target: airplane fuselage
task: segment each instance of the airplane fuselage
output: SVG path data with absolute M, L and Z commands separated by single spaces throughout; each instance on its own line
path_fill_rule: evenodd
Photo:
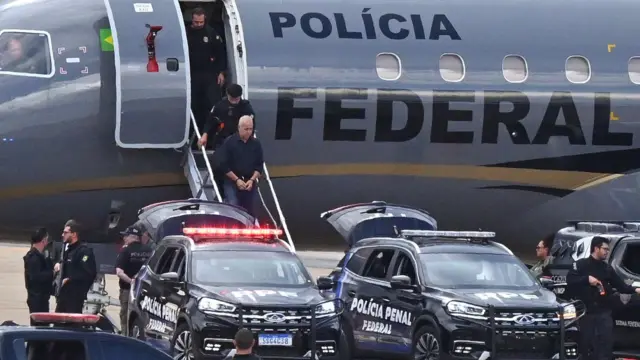
M 319 219 L 319 212 L 348 203 L 383 200 L 423 207 L 433 214 L 442 229 L 491 230 L 516 252 L 533 252 L 533 243 L 570 219 L 630 219 L 640 215 L 637 194 L 638 123 L 635 115 L 640 107 L 634 76 L 640 75 L 630 59 L 639 55 L 634 29 L 640 27 L 633 14 L 640 4 L 625 0 L 544 2 L 536 1 L 332 1 L 320 3 L 304 0 L 276 1 L 241 0 L 225 2 L 229 16 L 238 22 L 226 29 L 232 77 L 243 86 L 257 113 L 257 134 L 265 150 L 268 168 L 296 243 L 320 246 L 334 235 Z M 4 0 L 0 6 L 0 29 L 34 30 L 50 35 L 54 74 L 47 78 L 0 73 L 0 128 L 3 139 L 0 172 L 0 221 L 9 233 L 40 224 L 57 227 L 73 216 L 96 230 L 91 236 L 107 238 L 134 219 L 138 208 L 153 202 L 190 196 L 180 164 L 182 154 L 169 148 L 147 149 L 143 143 L 178 143 L 185 138 L 182 130 L 172 136 L 161 132 L 178 125 L 190 99 L 187 55 L 180 40 L 182 19 L 175 1 L 152 0 L 153 11 L 134 9 L 133 2 L 109 0 L 20 2 Z M 146 74 L 145 24 L 163 26 L 156 39 L 160 73 Z M 117 52 L 105 45 L 104 29 L 112 31 Z M 181 65 L 177 71 L 167 70 L 165 59 L 176 58 Z M 112 230 L 105 230 L 118 215 L 121 221 Z M 524 60 L 524 69 L 504 61 Z

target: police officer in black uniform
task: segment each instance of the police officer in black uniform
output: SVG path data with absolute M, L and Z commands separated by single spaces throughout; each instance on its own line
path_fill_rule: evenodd
M 141 243 L 141 238 L 145 231 L 135 224 L 122 231 L 125 247 L 119 255 L 117 260 L 116 269 L 116 273 L 119 278 L 120 295 L 119 299 L 121 307 L 120 316 L 122 333 L 126 336 L 128 332 L 128 324 L 127 320 L 128 312 L 129 295 L 132 279 L 138 272 L 151 255 L 153 251 L 150 246 Z
M 187 35 L 191 76 L 191 96 L 192 110 L 199 128 L 202 129 L 206 121 L 206 117 L 213 104 L 217 103 L 222 98 L 221 89 L 225 79 L 226 61 L 224 44 L 222 38 L 213 28 L 206 24 L 206 18 L 205 11 L 201 8 L 195 8 L 192 13 L 191 23 L 187 27 Z
M 640 288 L 635 288 L 627 284 L 617 275 L 606 261 L 610 250 L 609 246 L 610 242 L 606 237 L 594 236 L 591 243 L 591 257 L 576 261 L 567 276 L 568 290 L 584 303 L 587 313 L 580 319 L 581 347 L 581 354 L 584 360 L 611 360 L 613 356 L 613 326 L 612 309 L 616 301 L 613 291 L 614 287 L 619 293 L 624 294 L 640 293 Z
M 249 100 L 242 99 L 243 90 L 241 86 L 234 83 L 227 86 L 227 96 L 215 105 L 212 109 L 205 125 L 199 145 L 202 146 L 209 143 L 209 135 L 212 134 L 215 136 L 211 146 L 216 150 L 224 141 L 224 140 L 238 131 L 238 124 L 240 117 L 248 115 L 254 118 L 255 125 L 255 113 Z M 224 182 L 225 174 L 219 170 L 217 165 L 214 171 L 214 176 L 222 197 L 224 198 L 223 186 Z
M 28 296 L 27 303 L 30 313 L 39 312 L 49 312 L 49 299 L 52 293 L 53 277 L 54 277 L 53 264 L 44 254 L 45 248 L 48 243 L 48 234 L 46 228 L 40 228 L 33 233 L 31 237 L 31 248 L 24 257 L 25 271 L 25 284 Z
M 62 263 L 58 267 L 61 273 L 61 278 L 59 292 L 57 301 L 56 312 L 71 313 L 82 313 L 84 302 L 91 287 L 97 275 L 97 268 L 95 258 L 92 249 L 79 240 L 80 225 L 74 220 L 69 220 L 66 224 L 62 234 L 66 247 L 63 256 Z

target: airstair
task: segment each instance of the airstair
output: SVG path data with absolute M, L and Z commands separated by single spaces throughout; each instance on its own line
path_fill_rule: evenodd
M 184 148 L 184 158 L 183 163 L 184 173 L 188 181 L 193 198 L 210 201 L 222 201 L 219 189 L 214 177 L 213 167 L 210 159 L 214 152 L 211 150 L 206 150 L 203 145 L 196 152 L 193 149 L 192 143 L 200 141 L 201 135 L 192 111 L 191 114 L 191 122 L 194 129 L 194 133 L 190 140 Z M 295 247 L 284 216 L 272 182 L 270 178 L 266 163 L 263 166 L 263 176 L 258 182 L 257 192 L 264 211 L 271 221 L 274 226 L 282 229 L 291 250 L 295 252 Z M 276 210 L 280 221 L 276 221 L 265 202 L 262 192 L 264 182 L 268 186 Z

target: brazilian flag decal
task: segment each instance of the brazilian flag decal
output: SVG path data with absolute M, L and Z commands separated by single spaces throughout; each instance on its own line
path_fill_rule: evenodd
M 100 29 L 100 34 L 101 50 L 107 52 L 113 52 L 114 50 L 113 39 L 111 29 L 107 28 L 108 29 Z

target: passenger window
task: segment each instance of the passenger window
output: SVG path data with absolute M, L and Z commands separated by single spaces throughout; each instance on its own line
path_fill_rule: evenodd
M 576 84 L 582 84 L 587 83 L 590 79 L 592 74 L 591 71 L 591 66 L 589 60 L 585 57 L 576 55 L 568 57 L 565 64 L 565 74 L 569 82 Z
M 448 54 L 443 54 L 440 58 L 439 64 L 440 74 L 443 80 L 450 82 L 459 82 L 463 80 L 466 74 L 466 69 L 464 61 L 460 55 L 451 53 L 446 53 Z
M 173 248 L 169 247 L 165 251 L 159 261 L 157 267 L 155 271 L 155 273 L 159 274 L 163 274 L 171 271 L 172 261 L 178 250 L 177 248 Z
M 154 251 L 148 262 L 149 269 L 150 268 L 154 272 L 156 268 L 160 258 L 161 258 L 163 254 L 166 249 L 166 246 L 162 246 L 154 250 Z
M 80 341 L 66 341 L 54 340 L 50 341 L 41 339 L 35 340 L 16 339 L 14 342 L 14 350 L 18 358 L 30 360 L 83 360 L 88 359 L 84 342 Z M 25 351 L 23 356 L 18 355 L 23 351 Z
M 185 258 L 185 254 L 184 250 L 180 249 L 175 257 L 175 259 L 172 266 L 170 271 L 175 272 L 178 274 L 179 278 L 180 281 L 184 281 Z
M 417 284 L 417 277 L 415 269 L 413 263 L 411 259 L 406 253 L 400 252 L 397 259 L 393 273 L 393 276 L 400 275 L 404 275 L 408 276 L 411 280 L 411 284 Z
M 365 263 L 373 251 L 371 247 L 358 250 L 351 256 L 346 265 L 347 269 L 359 275 L 362 275 L 362 271 Z
M 380 250 L 377 250 L 372 253 L 367 262 L 363 276 L 378 279 L 386 279 L 387 272 L 394 254 L 395 250 L 384 249 Z
M 54 75 L 55 71 L 53 54 L 51 50 L 51 43 L 50 34 L 43 32 L 26 30 L 22 31 L 3 31 L 0 31 L 0 74 L 6 74 L 22 76 L 41 77 L 50 77 Z

